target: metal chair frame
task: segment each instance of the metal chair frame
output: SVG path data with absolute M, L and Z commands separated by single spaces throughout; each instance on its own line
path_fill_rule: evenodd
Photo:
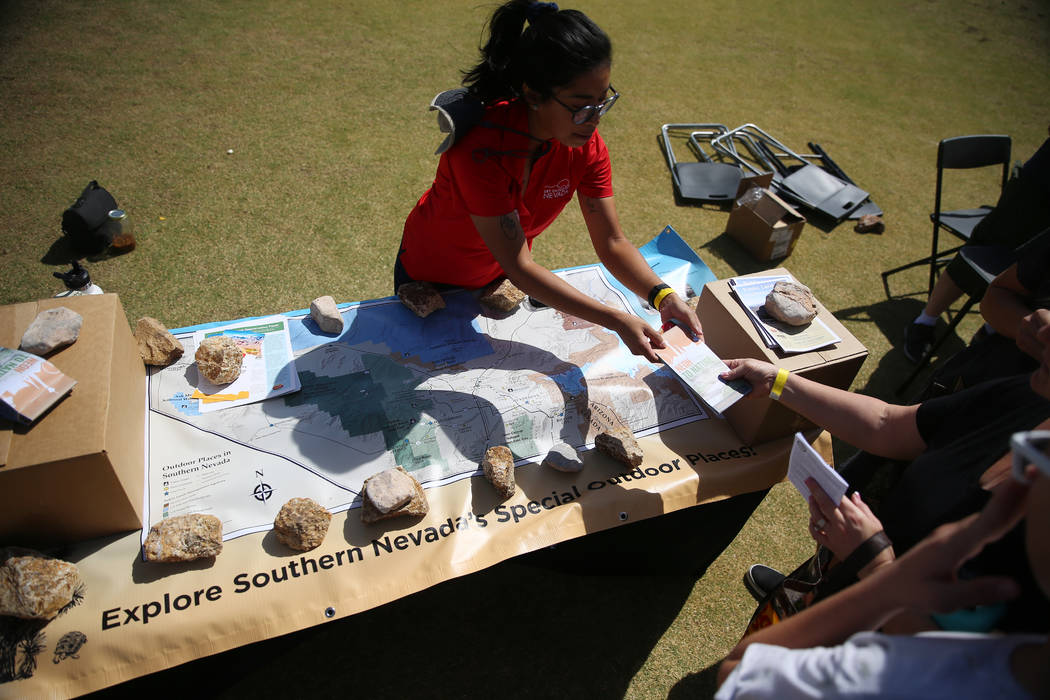
M 669 123 L 661 126 L 661 136 L 667 162 L 672 175 L 675 189 L 680 199 L 689 203 L 709 203 L 730 201 L 734 198 L 743 173 L 738 166 L 727 162 L 714 160 L 705 152 L 700 143 L 702 139 L 709 140 L 729 130 L 725 125 L 708 123 Z M 697 162 L 684 162 L 677 160 L 671 140 L 673 134 L 688 138 L 690 147 L 698 158 Z
M 818 153 L 807 157 L 792 150 L 754 124 L 745 124 L 711 140 L 715 149 L 756 174 L 760 172 L 755 164 L 759 164 L 773 173 L 773 185 L 782 196 L 837 223 L 849 216 L 869 200 L 869 194 L 849 181 L 843 179 L 828 169 L 810 161 L 815 160 L 823 164 L 824 161 Z M 733 144 L 737 140 L 741 142 L 752 157 L 754 164 L 743 158 Z M 795 162 L 788 166 L 785 162 Z

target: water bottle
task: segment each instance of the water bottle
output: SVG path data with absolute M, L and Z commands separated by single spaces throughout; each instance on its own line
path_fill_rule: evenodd
M 67 289 L 55 295 L 57 297 L 62 297 L 84 295 L 102 294 L 103 290 L 97 285 L 92 283 L 88 270 L 79 264 L 75 259 L 72 263 L 72 270 L 65 272 L 54 272 L 53 275 L 62 280 Z

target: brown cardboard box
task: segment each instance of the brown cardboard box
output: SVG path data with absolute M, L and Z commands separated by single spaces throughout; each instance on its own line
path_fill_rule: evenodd
M 742 177 L 739 184 L 734 199 L 734 208 L 736 205 L 736 200 L 742 197 L 746 192 L 755 187 L 766 189 L 771 186 L 773 174 L 772 172 L 766 172 Z
M 818 316 L 842 341 L 824 349 L 798 354 L 781 354 L 777 350 L 766 347 L 744 309 L 730 292 L 728 280 L 719 280 L 705 285 L 697 308 L 707 344 L 721 359 L 754 358 L 766 361 L 823 384 L 848 389 L 867 356 L 867 349 L 829 312 L 821 305 Z M 784 406 L 766 397 L 747 397 L 728 408 L 724 415 L 745 444 L 756 444 L 814 427 L 810 422 Z M 791 273 L 781 267 L 747 276 L 768 276 Z
M 47 359 L 78 382 L 73 391 L 30 427 L 7 427 L 0 434 L 0 543 L 32 545 L 57 544 L 141 528 L 144 479 L 145 369 L 119 298 L 114 293 L 59 298 L 0 307 L 0 346 L 17 348 L 24 331 L 40 311 L 62 305 L 82 315 L 83 323 L 77 342 L 49 355 Z
M 754 187 L 737 199 L 727 221 L 726 232 L 750 252 L 757 260 L 766 261 L 786 257 L 791 253 L 800 235 L 806 219 L 770 189 Z

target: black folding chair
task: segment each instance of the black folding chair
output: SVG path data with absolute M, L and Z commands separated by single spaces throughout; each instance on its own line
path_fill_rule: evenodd
M 724 202 L 730 201 L 735 197 L 743 173 L 738 165 L 712 160 L 699 144 L 702 139 L 710 139 L 729 130 L 722 124 L 692 124 L 672 123 L 661 126 L 662 143 L 677 195 L 682 202 L 693 204 Z M 677 160 L 673 149 L 672 136 L 689 139 L 689 143 L 698 160 L 694 162 Z
M 930 255 L 881 273 L 886 294 L 889 298 L 888 276 L 913 267 L 929 265 L 929 279 L 927 295 L 932 291 L 936 281 L 937 269 L 947 262 L 953 253 L 961 249 L 970 238 L 975 227 L 994 207 L 986 205 L 977 208 L 942 211 L 942 190 L 944 171 L 952 169 L 969 169 L 996 166 L 1001 166 L 1000 187 L 993 199 L 997 200 L 1008 179 L 1011 153 L 1011 138 L 1005 135 L 973 135 L 955 137 L 942 140 L 938 145 L 936 183 L 934 208 L 930 216 L 933 225 Z M 943 250 L 939 250 L 939 232 L 942 228 L 962 241 L 959 246 Z

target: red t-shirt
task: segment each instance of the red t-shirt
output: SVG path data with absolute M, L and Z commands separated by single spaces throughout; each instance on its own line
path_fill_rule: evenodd
M 525 103 L 517 100 L 487 107 L 481 122 L 440 157 L 435 180 L 406 219 L 400 260 L 411 279 L 475 288 L 480 287 L 504 274 L 474 226 L 471 216 L 501 216 L 517 210 L 530 250 L 533 238 L 547 228 L 578 190 L 585 196 L 598 198 L 612 196 L 611 169 L 607 149 L 597 130 L 583 147 L 570 148 L 555 140 L 549 141 L 550 149 L 533 164 L 525 193 L 520 184 L 531 144 Z

